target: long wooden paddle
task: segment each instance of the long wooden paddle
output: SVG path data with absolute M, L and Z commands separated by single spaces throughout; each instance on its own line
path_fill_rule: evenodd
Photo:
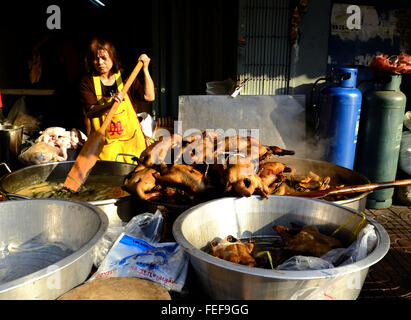
M 407 179 L 403 180 L 397 180 L 388 182 L 374 183 L 367 184 L 361 185 L 348 186 L 339 188 L 330 188 L 325 190 L 304 192 L 299 193 L 295 194 L 292 194 L 292 196 L 306 197 L 311 198 L 322 198 L 326 196 L 335 195 L 339 195 L 357 193 L 371 191 L 378 189 L 380 189 L 400 186 L 411 185 L 411 179 Z
M 105 132 L 111 120 L 118 108 L 119 103 L 115 102 L 108 113 L 100 128 L 92 133 L 84 144 L 64 182 L 64 187 L 74 192 L 78 192 L 79 190 L 86 180 L 91 170 L 94 166 L 98 159 L 98 157 L 102 150 L 105 142 Z M 134 81 L 142 67 L 143 63 L 139 61 L 130 75 L 121 92 L 125 95 Z

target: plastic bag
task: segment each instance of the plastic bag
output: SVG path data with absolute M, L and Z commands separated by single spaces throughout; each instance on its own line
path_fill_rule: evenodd
M 290 258 L 281 264 L 276 267 L 277 270 L 313 270 L 333 268 L 333 265 L 327 261 L 317 257 L 307 256 L 303 256 L 297 255 L 299 256 L 294 256 Z
M 407 111 L 404 115 L 403 119 L 403 123 L 405 127 L 409 130 L 411 130 L 411 111 Z
M 407 206 L 411 206 L 411 186 L 409 185 L 405 185 L 407 186 L 402 186 L 397 188 L 395 191 L 396 197 L 401 204 Z
M 145 136 L 153 140 L 154 140 L 154 131 L 156 124 L 151 115 L 145 112 L 143 112 L 137 114 L 140 119 L 141 117 L 140 125 L 141 123 L 142 130 Z
M 50 127 L 43 131 L 39 131 L 40 135 L 35 139 L 34 143 L 21 153 L 19 157 L 20 162 L 26 165 L 32 165 L 57 161 L 66 161 L 75 160 L 81 149 L 87 139 L 87 136 L 79 130 L 74 128 L 69 131 L 61 127 Z
M 400 148 L 399 163 L 400 169 L 409 175 L 411 175 L 411 131 L 403 131 L 402 136 Z
M 8 111 L 7 118 L 7 122 L 11 124 L 13 124 L 19 112 L 21 112 L 25 113 L 26 111 L 26 109 L 25 96 L 21 96 L 13 105 L 12 108 Z
M 63 159 L 60 155 L 60 150 L 58 147 L 52 146 L 44 142 L 41 142 L 34 144 L 27 149 L 18 156 L 18 160 L 25 165 L 33 165 L 51 162 L 56 161 L 60 161 Z
M 409 130 L 403 131 L 402 136 L 400 148 L 399 163 L 399 165 L 400 169 L 409 175 L 411 175 L 411 131 L 409 131 L 411 127 L 411 112 L 409 111 L 404 114 L 404 122 L 403 120 L 404 126 Z
M 403 131 L 401 140 L 399 156 L 399 162 L 398 164 L 400 169 L 406 174 L 411 176 L 411 130 L 411 115 L 411 111 L 407 111 L 404 115 L 403 120 L 403 124 L 408 130 Z M 411 186 L 403 186 L 396 188 L 395 192 L 397 198 L 402 204 L 407 206 L 411 206 Z
M 364 258 L 374 249 L 377 242 L 377 238 L 374 227 L 368 223 L 359 233 L 356 240 L 347 248 L 339 248 L 333 249 L 328 252 L 320 258 L 332 263 L 335 266 L 341 266 L 349 264 L 354 263 Z
M 92 281 L 96 279 L 108 277 L 135 277 L 147 279 L 159 283 L 169 290 L 180 292 L 185 283 L 188 267 L 188 258 L 185 253 L 183 248 L 174 242 L 159 242 L 163 220 L 161 212 L 157 210 L 155 214 L 147 213 L 141 214 L 132 218 L 111 248 L 107 255 L 96 272 L 88 281 Z
M 354 263 L 366 257 L 375 247 L 377 243 L 377 238 L 374 226 L 367 224 L 358 234 L 356 240 L 347 248 L 340 248 L 332 249 L 322 256 L 320 258 L 308 256 L 295 256 L 290 258 L 280 265 L 275 268 L 278 270 L 317 270 L 328 269 L 349 264 Z
M 211 95 L 230 95 L 234 92 L 236 84 L 232 79 L 227 79 L 223 81 L 215 81 L 207 82 L 206 85 L 206 94 Z
M 117 222 L 110 223 L 106 232 L 104 235 L 96 245 L 93 250 L 93 265 L 97 268 L 99 267 L 113 245 L 117 239 L 124 230 L 127 223 L 120 221 L 115 221 Z
M 23 96 L 17 100 L 12 107 L 8 113 L 7 118 L 7 122 L 16 125 L 23 125 L 24 127 L 23 131 L 27 132 L 36 131 L 40 130 L 41 120 L 34 117 L 29 114 L 26 107 L 25 96 Z

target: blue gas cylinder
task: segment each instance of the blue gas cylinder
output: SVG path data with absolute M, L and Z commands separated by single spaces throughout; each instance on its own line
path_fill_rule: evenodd
M 317 134 L 320 139 L 319 143 L 321 143 L 320 152 L 323 152 L 321 159 L 352 170 L 354 165 L 361 108 L 362 95 L 360 90 L 356 89 L 357 69 L 353 68 L 344 68 L 340 67 L 332 70 L 329 83 L 321 90 L 318 111 L 318 125 Z

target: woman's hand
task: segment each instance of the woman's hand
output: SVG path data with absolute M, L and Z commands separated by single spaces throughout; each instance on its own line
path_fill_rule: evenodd
M 139 58 L 138 57 L 138 61 L 141 61 L 143 64 L 143 69 L 148 69 L 149 64 L 151 59 L 145 54 L 141 54 Z
M 120 103 L 124 100 L 124 96 L 122 92 L 120 91 L 118 92 L 117 92 L 112 96 L 114 97 L 112 97 L 114 101 Z

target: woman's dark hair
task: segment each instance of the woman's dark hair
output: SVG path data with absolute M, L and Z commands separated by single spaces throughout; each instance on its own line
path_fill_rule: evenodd
M 86 55 L 86 70 L 91 74 L 96 73 L 93 62 L 96 58 L 99 51 L 104 50 L 106 51 L 113 62 L 113 66 L 111 71 L 114 73 L 118 72 L 120 69 L 120 60 L 116 50 L 114 46 L 110 41 L 103 39 L 97 38 L 93 38 L 89 44 Z

